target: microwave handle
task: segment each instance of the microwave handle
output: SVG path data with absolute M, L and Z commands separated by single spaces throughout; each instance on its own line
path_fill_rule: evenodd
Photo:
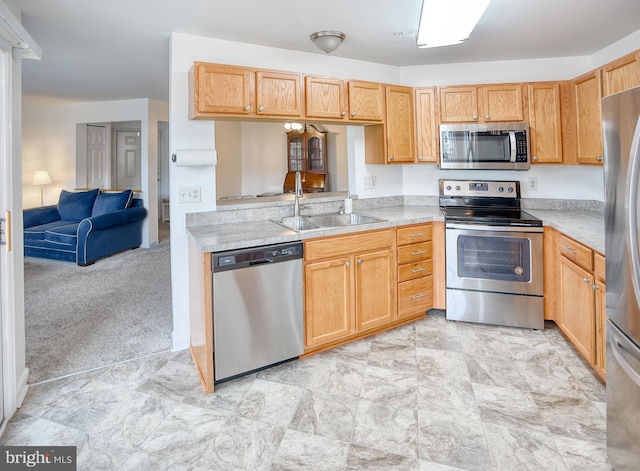
M 510 158 L 510 162 L 515 163 L 516 161 L 517 152 L 516 139 L 515 131 L 509 131 L 510 145 L 511 154 Z

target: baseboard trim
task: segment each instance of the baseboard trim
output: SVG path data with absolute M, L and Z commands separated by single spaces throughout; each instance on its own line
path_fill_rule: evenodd
M 24 368 L 22 373 L 20 376 L 17 386 L 16 406 L 21 407 L 24 400 L 28 391 L 29 386 L 28 384 L 29 372 L 29 368 Z

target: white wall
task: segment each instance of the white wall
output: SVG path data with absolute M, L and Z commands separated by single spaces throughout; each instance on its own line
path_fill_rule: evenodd
M 55 204 L 62 189 L 76 188 L 76 123 L 96 123 L 130 121 L 141 121 L 141 136 L 148 137 L 141 140 L 142 174 L 142 198 L 149 212 L 143 228 L 143 246 L 148 247 L 158 242 L 157 221 L 158 217 L 157 198 L 157 139 L 158 121 L 168 121 L 168 104 L 157 100 L 144 99 L 100 102 L 62 103 L 54 103 L 32 97 L 23 97 L 23 130 L 22 137 L 24 145 L 22 157 L 24 164 L 22 179 L 25 189 L 23 193 L 24 208 L 40 206 L 40 189 L 30 186 L 34 170 L 47 169 L 53 182 L 45 188 L 45 204 Z

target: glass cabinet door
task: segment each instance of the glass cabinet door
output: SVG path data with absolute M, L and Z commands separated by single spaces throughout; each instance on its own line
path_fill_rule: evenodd
M 301 132 L 294 130 L 287 133 L 288 163 L 290 172 L 300 171 L 310 173 L 327 173 L 326 136 L 326 132 L 319 131 L 314 125 L 306 124 Z

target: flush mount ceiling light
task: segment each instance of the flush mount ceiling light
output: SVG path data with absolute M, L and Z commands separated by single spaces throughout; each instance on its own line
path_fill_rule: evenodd
M 458 44 L 466 40 L 486 10 L 490 0 L 423 0 L 420 22 L 417 38 L 417 47 L 422 48 L 427 48 Z
M 310 38 L 319 49 L 326 53 L 330 53 L 337 49 L 346 37 L 344 33 L 337 31 L 321 31 L 310 34 Z

